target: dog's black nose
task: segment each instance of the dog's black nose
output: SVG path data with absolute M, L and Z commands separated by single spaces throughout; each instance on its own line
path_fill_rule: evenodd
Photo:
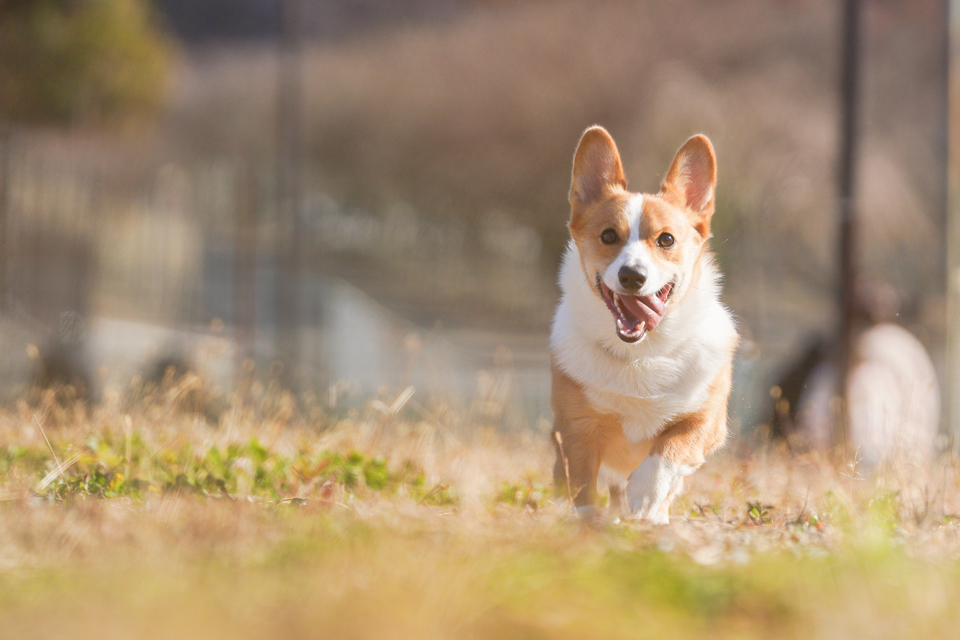
M 620 268 L 618 275 L 619 282 L 623 289 L 630 292 L 638 292 L 647 280 L 646 270 L 624 266 Z

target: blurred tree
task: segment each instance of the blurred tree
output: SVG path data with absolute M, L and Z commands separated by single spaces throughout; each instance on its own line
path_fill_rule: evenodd
M 174 43 L 159 29 L 149 0 L 0 0 L 0 117 L 11 121 L 65 124 L 101 124 L 152 115 L 161 104 Z

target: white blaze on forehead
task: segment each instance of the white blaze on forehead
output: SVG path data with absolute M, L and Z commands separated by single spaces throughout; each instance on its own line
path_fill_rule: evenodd
M 627 245 L 639 241 L 639 231 L 641 219 L 643 211 L 643 194 L 634 194 L 628 201 L 626 207 L 626 211 L 629 227 L 629 233 Z

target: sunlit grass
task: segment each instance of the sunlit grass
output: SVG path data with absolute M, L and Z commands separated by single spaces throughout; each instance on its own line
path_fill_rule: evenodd
M 0 415 L 0 614 L 3 637 L 271 638 L 330 637 L 363 638 L 948 637 L 960 618 L 953 604 L 960 595 L 960 495 L 956 460 L 950 456 L 923 467 L 902 462 L 870 475 L 855 466 L 838 468 L 815 456 L 794 456 L 779 447 L 738 445 L 705 465 L 673 507 L 671 525 L 660 528 L 628 521 L 591 529 L 568 517 L 552 491 L 550 439 L 541 433 L 505 434 L 469 425 L 451 409 L 398 406 L 386 397 L 354 411 L 319 405 L 307 415 L 272 409 L 285 403 L 276 399 L 253 406 L 236 403 L 216 423 L 162 401 L 108 402 L 96 409 L 25 405 Z
M 12 444 L 0 452 L 0 475 L 27 477 L 46 471 L 35 487 L 34 497 L 62 500 L 84 497 L 143 499 L 145 495 L 169 492 L 187 492 L 210 497 L 220 496 L 230 498 L 236 495 L 274 500 L 305 500 L 305 495 L 327 497 L 336 491 L 357 494 L 403 492 L 412 497 L 433 502 L 452 501 L 448 493 L 426 486 L 424 473 L 410 460 L 396 469 L 388 468 L 385 458 L 367 456 L 355 450 L 345 452 L 297 450 L 289 456 L 267 449 L 255 437 L 243 444 L 229 444 L 222 449 L 215 444 L 196 446 L 190 444 L 150 451 L 138 433 L 132 433 L 119 442 L 112 434 L 106 433 L 101 436 L 91 435 L 81 444 L 63 446 L 62 461 L 50 451 Z

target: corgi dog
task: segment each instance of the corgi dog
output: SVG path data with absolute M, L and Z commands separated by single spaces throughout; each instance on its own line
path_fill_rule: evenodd
M 609 483 L 611 506 L 621 510 L 624 497 L 632 517 L 663 525 L 669 522 L 669 507 L 687 477 L 703 464 L 706 456 L 724 443 L 727 431 L 727 404 L 731 386 L 733 356 L 739 340 L 733 319 L 720 300 L 720 274 L 708 246 L 716 180 L 716 158 L 710 141 L 700 134 L 689 139 L 677 153 L 657 194 L 629 192 L 617 148 L 607 130 L 596 125 L 584 131 L 575 153 L 569 199 L 572 213 L 568 225 L 571 237 L 560 268 L 561 299 L 555 314 L 550 341 L 555 446 L 557 453 L 554 475 L 559 494 L 571 497 L 579 515 L 590 520 L 599 517 L 597 481 Z

